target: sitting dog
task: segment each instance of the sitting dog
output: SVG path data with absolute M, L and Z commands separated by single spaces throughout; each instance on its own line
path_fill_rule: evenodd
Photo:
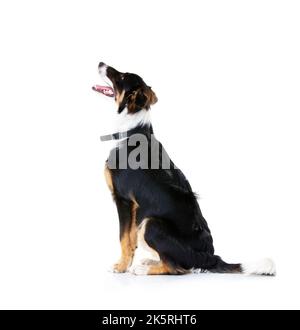
M 161 144 L 155 139 L 149 115 L 150 107 L 157 102 L 157 97 L 152 88 L 148 86 L 140 76 L 130 73 L 123 73 L 101 62 L 98 67 L 100 75 L 108 85 L 104 86 L 94 85 L 94 90 L 114 99 L 116 103 L 119 120 L 118 131 L 111 135 L 103 136 L 102 140 L 117 140 L 117 145 L 111 151 L 105 167 L 105 177 L 117 207 L 120 227 L 121 258 L 114 266 L 113 271 L 120 273 L 126 272 L 130 269 L 134 274 L 141 275 L 184 274 L 193 271 L 207 271 L 215 273 L 239 273 L 269 275 L 275 275 L 275 266 L 271 259 L 264 259 L 256 263 L 242 264 L 232 264 L 224 262 L 220 257 L 214 254 L 213 239 L 207 223 L 202 214 L 196 197 L 183 173 L 179 170 L 169 158 Z M 131 267 L 138 240 L 155 255 L 155 260 L 145 259 L 141 264 L 135 267 Z

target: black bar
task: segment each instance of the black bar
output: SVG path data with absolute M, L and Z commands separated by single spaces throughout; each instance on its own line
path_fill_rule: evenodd
M 282 313 L 274 313 L 259 311 L 258 316 L 250 316 L 248 311 L 240 311 L 239 315 L 233 311 L 216 311 L 178 310 L 146 310 L 136 311 L 122 310 L 114 311 L 110 310 L 104 311 L 91 310 L 87 311 L 58 310 L 48 311 L 43 310 L 37 311 L 30 310 L 24 311 L 1 310 L 0 313 L 0 329 L 55 329 L 79 329 L 88 330 L 112 328 L 133 329 L 158 327 L 163 328 L 169 327 L 174 328 L 189 328 L 193 329 L 219 326 L 223 328 L 238 329 L 244 328 L 243 322 L 246 322 L 247 327 L 263 327 L 264 325 L 269 328 L 273 322 L 281 318 Z M 285 327 L 287 326 L 285 317 Z M 246 314 L 243 318 L 243 313 Z

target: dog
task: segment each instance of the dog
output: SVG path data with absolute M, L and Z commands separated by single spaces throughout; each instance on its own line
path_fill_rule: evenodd
M 106 86 L 95 85 L 92 89 L 115 100 L 118 117 L 118 128 L 116 133 L 102 137 L 102 141 L 111 140 L 116 140 L 117 144 L 111 151 L 105 166 L 105 178 L 116 205 L 119 217 L 121 253 L 121 258 L 113 267 L 113 272 L 122 273 L 129 271 L 137 275 L 172 275 L 185 274 L 193 272 L 236 273 L 267 275 L 276 275 L 275 265 L 271 259 L 266 259 L 253 263 L 238 264 L 227 263 L 214 253 L 213 239 L 207 223 L 201 212 L 197 198 L 184 174 L 179 170 L 169 158 L 160 142 L 155 139 L 149 113 L 150 109 L 158 100 L 154 91 L 137 74 L 120 72 L 100 61 L 98 69 L 102 79 L 106 82 Z M 135 267 L 131 267 L 138 242 L 154 254 L 154 258 L 145 260 Z M 136 150 L 143 143 L 143 151 L 138 156 Z M 139 144 L 132 141 L 137 135 L 140 139 Z

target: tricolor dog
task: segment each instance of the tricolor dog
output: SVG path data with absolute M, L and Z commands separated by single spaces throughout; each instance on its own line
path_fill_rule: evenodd
M 115 102 L 118 115 L 118 130 L 111 135 L 103 136 L 103 140 L 115 139 L 117 144 L 111 151 L 105 167 L 105 177 L 118 210 L 120 229 L 121 258 L 113 267 L 114 272 L 123 273 L 129 271 L 138 275 L 186 274 L 195 271 L 207 271 L 217 273 L 238 273 L 268 275 L 275 275 L 275 266 L 271 259 L 264 259 L 256 263 L 234 264 L 223 261 L 219 256 L 215 255 L 212 236 L 207 223 L 201 212 L 197 199 L 189 183 L 184 175 L 174 164 L 167 155 L 163 147 L 155 138 L 152 124 L 149 115 L 150 109 L 158 100 L 154 91 L 144 81 L 141 77 L 135 74 L 121 72 L 101 62 L 98 67 L 99 72 L 107 86 L 94 85 L 94 90 L 112 98 Z M 131 267 L 138 242 L 152 252 L 155 258 L 144 260 L 139 266 Z

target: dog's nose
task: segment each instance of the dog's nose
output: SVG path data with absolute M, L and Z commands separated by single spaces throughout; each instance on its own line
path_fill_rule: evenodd
M 106 65 L 104 64 L 106 63 L 100 62 L 98 66 L 98 68 L 100 68 Z

